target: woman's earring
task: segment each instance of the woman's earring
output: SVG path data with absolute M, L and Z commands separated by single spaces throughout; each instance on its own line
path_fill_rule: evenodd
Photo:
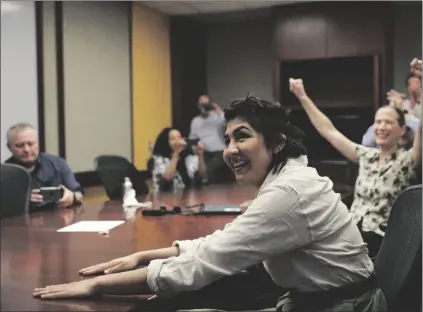
M 276 154 L 280 152 L 284 148 L 286 144 L 285 145 L 286 139 L 286 135 L 282 134 L 281 133 L 282 143 L 277 146 L 276 147 L 274 151 L 274 154 Z
M 285 143 L 283 143 L 279 145 L 275 148 L 274 153 L 275 154 L 277 154 L 282 151 L 285 146 Z

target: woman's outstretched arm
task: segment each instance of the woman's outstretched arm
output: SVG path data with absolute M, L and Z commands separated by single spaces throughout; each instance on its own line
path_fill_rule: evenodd
M 336 149 L 346 157 L 355 163 L 357 160 L 357 154 L 356 152 L 357 144 L 350 140 L 337 130 L 328 117 L 321 112 L 307 95 L 304 88 L 303 81 L 300 79 L 291 79 L 289 80 L 291 92 L 295 94 L 298 99 L 305 110 L 309 118 L 313 125 L 320 134 L 322 136 Z

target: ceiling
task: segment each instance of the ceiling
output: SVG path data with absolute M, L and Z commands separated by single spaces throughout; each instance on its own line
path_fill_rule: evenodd
M 251 10 L 267 8 L 275 6 L 292 4 L 298 2 L 307 2 L 300 0 L 292 1 L 288 0 L 258 1 L 241 0 L 235 1 L 231 0 L 229 1 L 213 1 L 198 0 L 194 1 L 137 1 L 168 15 L 197 15 L 215 13 L 247 11 Z

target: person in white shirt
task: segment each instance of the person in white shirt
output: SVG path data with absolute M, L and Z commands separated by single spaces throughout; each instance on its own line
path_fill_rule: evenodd
M 421 101 L 421 90 L 422 92 L 421 79 L 417 75 L 410 73 L 406 78 L 406 84 L 408 97 L 404 94 L 398 92 L 394 90 L 390 90 L 387 94 L 387 99 L 391 107 L 396 107 L 404 112 L 405 116 L 405 123 L 409 130 L 406 137 L 403 137 L 405 141 L 403 145 L 407 147 L 412 147 L 407 143 L 412 143 L 416 131 L 418 131 L 420 117 Z M 362 145 L 369 147 L 377 147 L 377 145 L 374 133 L 374 125 L 371 125 L 362 137 Z
M 200 114 L 193 118 L 191 122 L 190 129 L 189 139 L 201 141 L 204 146 L 204 157 L 207 170 L 208 184 L 216 184 L 228 182 L 232 182 L 232 176 L 225 163 L 222 156 L 222 152 L 224 148 L 223 135 L 225 121 L 223 110 L 215 103 L 213 103 L 208 95 L 201 95 L 198 99 L 198 103 L 197 103 Z
M 163 298 L 170 298 L 182 293 L 197 291 L 225 277 L 232 276 L 262 262 L 266 271 L 277 285 L 289 290 L 277 303 L 278 311 L 320 311 L 324 309 L 349 312 L 380 311 L 385 308 L 385 300 L 381 291 L 374 287 L 374 267 L 361 236 L 339 194 L 333 191 L 333 183 L 329 178 L 319 176 L 315 169 L 308 166 L 303 132 L 290 122 L 288 112 L 279 104 L 249 96 L 245 99 L 232 102 L 225 110 L 226 127 L 224 136 L 225 148 L 223 152 L 224 160 L 233 171 L 238 183 L 254 185 L 259 190 L 256 197 L 246 211 L 223 229 L 201 238 L 175 242 L 171 248 L 139 252 L 132 255 L 82 269 L 79 273 L 85 276 L 102 273 L 106 275 L 68 284 L 52 286 L 35 289 L 34 296 L 44 299 L 53 299 L 102 294 L 127 294 L 154 293 Z M 140 269 L 135 268 L 141 264 L 149 265 Z

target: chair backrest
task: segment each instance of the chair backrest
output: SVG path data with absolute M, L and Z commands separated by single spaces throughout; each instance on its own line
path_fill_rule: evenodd
M 148 187 L 144 178 L 135 167 L 135 166 L 122 156 L 112 155 L 103 155 L 97 157 L 95 160 L 95 168 L 100 178 L 108 196 L 111 199 L 122 199 L 122 186 L 125 177 L 129 177 L 131 179 L 134 189 L 138 195 L 143 195 L 148 193 Z
M 0 218 L 17 216 L 27 214 L 29 210 L 30 195 L 31 189 L 31 177 L 28 171 L 24 168 L 20 166 L 11 164 L 1 164 L 1 186 L 0 184 L 1 195 Z
M 377 256 L 375 264 L 375 270 L 378 282 L 378 286 L 383 292 L 387 301 L 388 311 L 417 311 L 421 308 L 422 296 L 422 196 L 422 185 L 417 185 L 408 188 L 400 194 L 395 201 L 391 211 L 384 239 Z

